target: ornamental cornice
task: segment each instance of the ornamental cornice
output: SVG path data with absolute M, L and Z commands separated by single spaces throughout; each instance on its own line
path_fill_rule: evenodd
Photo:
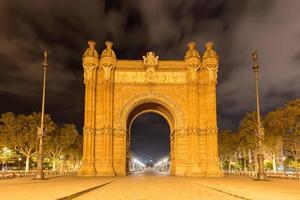
M 114 85 L 122 87 L 125 87 L 135 85 L 142 85 L 153 86 L 157 87 L 158 83 L 154 82 L 139 83 L 133 82 L 114 82 Z M 187 86 L 187 83 L 175 83 L 169 82 L 171 83 L 159 83 L 160 86 L 168 86 L 172 87 L 175 86 L 173 87 L 183 86 Z
M 174 132 L 175 137 L 180 136 L 187 136 L 188 134 L 188 130 L 186 129 L 176 129 Z
M 143 60 L 117 60 L 116 63 L 116 71 L 144 71 L 146 70 L 143 63 Z M 186 69 L 185 64 L 183 60 L 159 60 L 158 64 L 156 68 L 157 71 L 185 71 Z
M 113 133 L 113 128 L 105 127 L 101 128 L 99 128 L 95 129 L 96 136 L 97 135 L 112 135 Z
M 95 133 L 95 128 L 88 127 L 84 127 L 83 130 L 83 135 L 87 134 L 91 134 Z

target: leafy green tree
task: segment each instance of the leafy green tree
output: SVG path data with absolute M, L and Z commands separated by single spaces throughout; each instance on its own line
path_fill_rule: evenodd
M 273 172 L 277 172 L 276 158 L 277 154 L 282 147 L 281 143 L 280 142 L 282 139 L 284 135 L 285 125 L 284 115 L 284 110 L 280 108 L 279 108 L 274 111 L 270 112 L 269 112 L 265 118 L 265 138 L 264 142 L 265 146 L 269 151 L 272 155 L 272 164 Z
M 71 166 L 69 167 L 72 169 L 78 169 L 79 167 L 80 162 L 82 158 L 83 142 L 83 136 L 79 134 L 78 134 L 73 144 L 67 149 L 66 149 L 65 153 L 69 162 Z
M 25 170 L 28 171 L 29 169 L 29 161 L 32 156 L 36 155 L 37 151 L 37 129 L 40 125 L 40 114 L 35 112 L 30 115 L 26 116 L 21 114 L 22 115 L 16 115 L 10 112 L 1 115 L 0 122 L 2 123 L 0 126 L 0 138 L 1 142 L 0 143 L 5 144 L 10 147 L 15 148 L 13 149 L 24 156 L 26 160 L 26 165 Z M 55 129 L 55 125 L 50 116 L 46 114 L 44 120 L 45 126 L 45 134 L 49 133 Z
M 2 147 L 0 150 L 0 161 L 2 164 L 2 169 L 3 171 L 5 164 L 6 166 L 7 168 L 7 164 L 14 161 L 17 156 L 16 152 L 14 150 L 10 149 L 7 147 Z
M 236 152 L 238 145 L 236 138 L 237 140 L 237 134 L 234 133 L 230 130 L 223 130 L 225 131 L 221 131 L 218 138 L 219 138 L 219 156 L 221 164 L 221 169 L 224 170 L 225 168 L 230 170 L 230 166 L 233 161 L 236 161 Z
M 288 139 L 285 145 L 286 150 L 288 151 L 291 156 L 295 156 L 297 152 L 296 148 L 296 144 L 295 144 L 297 140 L 300 140 L 300 99 L 296 99 L 298 100 L 291 101 L 286 104 L 283 108 L 284 115 L 283 122 L 285 126 L 283 127 L 283 131 L 284 137 Z
M 282 107 L 280 107 L 275 110 L 268 113 L 265 119 L 265 144 L 266 146 L 272 154 L 273 166 L 273 171 L 276 172 L 276 154 L 280 148 L 282 148 L 279 141 L 285 138 L 284 142 L 285 150 L 289 152 L 289 155 L 294 156 L 296 151 L 295 146 L 295 141 L 299 140 L 299 133 L 300 111 L 300 99 L 291 101 Z
M 244 160 L 243 167 L 244 165 L 244 170 L 247 170 L 247 163 L 246 159 L 248 156 L 248 162 L 250 165 L 250 156 L 252 155 L 247 155 L 247 152 L 254 152 L 255 155 L 256 153 L 256 149 L 257 139 L 256 135 L 257 129 L 257 123 L 256 112 L 250 112 L 252 113 L 247 113 L 243 118 L 240 124 L 239 129 L 239 133 L 237 138 L 237 142 L 239 145 L 239 150 L 243 155 Z M 254 162 L 256 159 L 254 155 L 254 157 Z
M 45 138 L 45 150 L 46 154 L 52 161 L 52 170 L 55 171 L 56 169 L 56 165 L 61 155 L 66 154 L 66 153 L 68 149 L 72 148 L 72 146 L 76 141 L 79 136 L 79 134 L 76 129 L 75 125 L 71 124 L 65 124 L 64 126 L 56 129 L 50 134 Z
M 296 171 L 299 171 L 300 167 L 300 160 L 293 159 L 289 159 L 291 160 L 287 160 L 289 161 L 286 163 L 288 168 L 292 169 Z

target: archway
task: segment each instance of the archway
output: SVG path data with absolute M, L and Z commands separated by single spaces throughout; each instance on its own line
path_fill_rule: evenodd
M 83 55 L 85 94 L 83 157 L 80 175 L 93 176 L 124 176 L 128 173 L 127 165 L 129 157 L 129 127 L 133 120 L 142 113 L 153 112 L 162 115 L 168 122 L 170 126 L 171 152 L 170 150 L 171 164 L 170 174 L 178 176 L 221 176 L 222 174 L 218 166 L 216 106 L 216 90 L 218 66 L 218 57 L 211 42 L 205 44 L 206 49 L 202 55 L 196 50 L 194 42 L 189 44 L 183 60 L 160 60 L 153 52 L 149 52 L 140 60 L 122 60 L 117 58 L 113 50 L 111 41 L 106 42 L 107 47 L 100 57 L 95 48 L 95 42 L 89 41 L 89 47 Z
M 148 106 L 153 106 L 152 109 L 142 110 L 136 114 L 134 110 L 133 113 L 134 117 L 130 116 L 128 120 L 132 120 L 131 121 L 128 126 L 128 141 L 129 163 L 127 163 L 131 172 L 135 171 L 141 168 L 140 160 L 144 165 L 145 163 L 147 169 L 159 169 L 165 172 L 169 172 L 169 164 L 171 144 L 171 125 L 170 116 L 167 117 L 157 110 L 158 108 L 162 108 L 162 106 L 157 104 L 150 103 L 146 106 L 144 105 L 135 109 L 144 109 Z M 166 166 L 154 166 L 160 161 L 164 159 L 168 159 L 163 163 L 159 163 Z
M 127 173 L 130 173 L 131 167 L 130 169 L 130 164 L 132 164 L 132 159 L 136 160 L 138 158 L 145 162 L 148 168 L 153 168 L 155 163 L 157 163 L 163 157 L 168 157 L 168 160 L 170 160 L 170 166 L 173 166 L 172 160 L 173 156 L 174 145 L 172 141 L 173 141 L 171 135 L 174 130 L 175 122 L 174 118 L 171 113 L 166 107 L 161 104 L 153 102 L 149 102 L 138 105 L 134 108 L 130 112 L 127 119 L 126 126 L 127 133 L 126 158 Z M 162 143 L 165 145 L 164 149 L 168 149 L 167 152 L 161 152 L 160 157 L 158 156 L 159 152 L 152 150 L 152 153 L 156 154 L 156 156 L 152 157 L 152 161 L 146 158 L 145 154 L 136 154 L 132 150 L 132 148 L 133 134 L 143 134 L 141 130 L 137 133 L 135 133 L 132 131 L 138 132 L 138 131 L 133 129 L 138 121 L 144 117 L 148 117 L 148 120 L 152 118 L 156 118 L 156 120 L 159 120 L 159 123 L 163 124 L 167 130 L 163 131 L 159 130 L 159 127 L 154 129 L 159 132 L 155 135 L 159 137 L 156 141 L 163 141 L 163 137 L 167 136 L 169 141 L 165 144 L 166 142 Z M 151 146 L 150 141 L 143 141 L 136 141 L 146 145 L 147 144 Z M 152 126 L 156 125 L 152 122 L 148 123 L 147 126 Z M 171 172 L 171 167 L 167 169 Z M 152 136 L 156 133 L 151 132 Z M 148 148 L 148 153 L 151 153 L 151 152 Z M 166 135 L 160 135 L 164 133 Z M 152 147 L 156 146 L 152 144 Z M 159 148 L 158 145 L 156 150 Z M 148 128 L 144 126 L 143 128 Z

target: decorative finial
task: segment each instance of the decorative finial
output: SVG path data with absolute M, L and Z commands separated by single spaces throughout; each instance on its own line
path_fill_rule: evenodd
M 198 51 L 194 48 L 196 47 L 196 43 L 193 41 L 189 42 L 187 45 L 188 49 L 185 55 L 185 59 L 193 57 L 200 57 Z
M 187 44 L 187 45 L 189 49 L 190 50 L 195 49 L 196 43 L 193 41 L 192 41 Z
M 252 57 L 255 63 L 257 60 L 257 52 L 259 51 L 255 50 L 252 54 Z
M 254 72 L 258 72 L 259 66 L 259 64 L 257 62 L 257 52 L 259 51 L 255 50 L 252 54 L 251 52 L 252 55 L 253 63 L 252 69 L 253 67 Z
M 112 50 L 113 42 L 111 41 L 107 41 L 105 42 L 106 48 L 106 49 L 102 51 L 101 57 L 111 57 L 116 58 L 114 51 Z
M 95 41 L 91 40 L 87 42 L 89 43 L 88 44 L 90 48 L 94 48 L 96 44 Z
M 218 61 L 218 56 L 216 52 L 213 48 L 213 42 L 209 41 L 205 43 L 206 50 L 204 52 L 202 56 L 202 58 L 203 60 L 209 58 L 216 58 Z
M 155 53 L 150 51 L 150 52 L 147 53 L 145 57 L 144 55 L 143 58 L 144 65 L 149 66 L 157 66 L 158 64 L 158 62 L 159 56 L 156 56 Z
M 49 53 L 48 50 L 45 50 L 43 54 L 44 55 L 44 59 L 43 66 L 46 67 L 47 66 L 47 62 Z
M 89 48 L 85 50 L 83 57 L 94 57 L 98 58 L 99 56 L 96 50 L 95 49 L 95 45 L 96 45 L 95 41 L 91 40 L 89 40 L 88 43 Z
M 107 48 L 110 48 L 111 49 L 113 45 L 113 42 L 111 41 L 106 41 L 105 43 Z
M 213 42 L 210 41 L 205 43 L 205 47 L 208 49 L 212 49 L 213 47 Z

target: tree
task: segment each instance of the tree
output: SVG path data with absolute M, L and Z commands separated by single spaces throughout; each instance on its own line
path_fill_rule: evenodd
M 256 135 L 257 129 L 257 117 L 256 112 L 252 112 L 250 113 L 246 113 L 241 122 L 239 128 L 239 132 L 237 140 L 237 142 L 239 145 L 240 151 L 243 155 L 244 161 L 243 166 L 244 164 L 244 171 L 247 168 L 246 157 L 248 157 L 248 162 L 250 165 L 251 155 L 251 154 L 247 156 L 247 152 L 254 152 L 254 155 L 256 155 L 256 151 L 257 139 Z M 254 161 L 256 161 L 256 156 L 254 156 Z
M 40 125 L 40 113 L 35 113 L 35 112 L 30 115 L 26 116 L 21 114 L 16 116 L 15 114 L 9 112 L 1 115 L 0 122 L 2 122 L 2 125 L 0 125 L 0 137 L 1 143 L 6 144 L 11 147 L 26 158 L 26 166 L 25 170 L 28 171 L 29 169 L 29 161 L 32 156 L 36 155 L 37 151 L 37 129 Z M 54 130 L 55 124 L 49 115 L 45 115 L 44 120 L 45 134 L 49 133 Z
M 75 125 L 71 124 L 66 124 L 62 127 L 58 128 L 55 130 L 45 138 L 45 151 L 47 155 L 52 161 L 52 170 L 55 171 L 56 169 L 56 165 L 60 157 L 66 151 L 74 145 L 79 135 L 79 134 L 76 129 Z
M 291 101 L 286 104 L 283 108 L 284 115 L 283 122 L 285 124 L 283 132 L 284 136 L 287 140 L 285 143 L 285 147 L 286 151 L 288 151 L 290 155 L 295 156 L 297 150 L 296 149 L 296 143 L 300 138 L 300 99 L 296 99 L 298 100 Z
M 223 171 L 225 167 L 226 168 L 228 167 L 223 165 L 229 164 L 228 169 L 230 170 L 232 161 L 236 161 L 236 150 L 238 145 L 236 141 L 237 136 L 238 135 L 229 130 L 223 130 L 225 131 L 221 131 L 219 135 L 219 156 L 221 164 L 221 168 Z
M 2 164 L 2 170 L 4 170 L 4 167 L 5 165 L 7 169 L 7 165 L 8 163 L 13 161 L 17 156 L 16 152 L 11 149 L 10 149 L 7 147 L 2 147 L 0 150 L 0 161 Z
M 66 153 L 68 160 L 71 164 L 71 168 L 74 169 L 78 169 L 79 167 L 80 162 L 82 158 L 83 142 L 83 136 L 79 134 L 78 134 L 73 144 L 70 145 L 68 149 L 66 149 L 65 153 Z
M 280 145 L 280 141 L 283 138 L 285 130 L 284 116 L 284 112 L 283 109 L 279 108 L 274 111 L 270 112 L 269 112 L 265 118 L 265 145 L 266 147 L 272 155 L 272 158 L 273 172 L 277 172 L 276 158 L 278 151 L 283 147 Z
M 272 152 L 273 168 L 274 172 L 276 172 L 276 154 L 281 147 L 279 141 L 284 139 L 284 149 L 293 157 L 296 151 L 295 147 L 295 143 L 299 138 L 299 133 L 300 111 L 300 99 L 297 100 L 291 101 L 282 107 L 280 107 L 273 111 L 268 113 L 265 119 L 265 146 Z

